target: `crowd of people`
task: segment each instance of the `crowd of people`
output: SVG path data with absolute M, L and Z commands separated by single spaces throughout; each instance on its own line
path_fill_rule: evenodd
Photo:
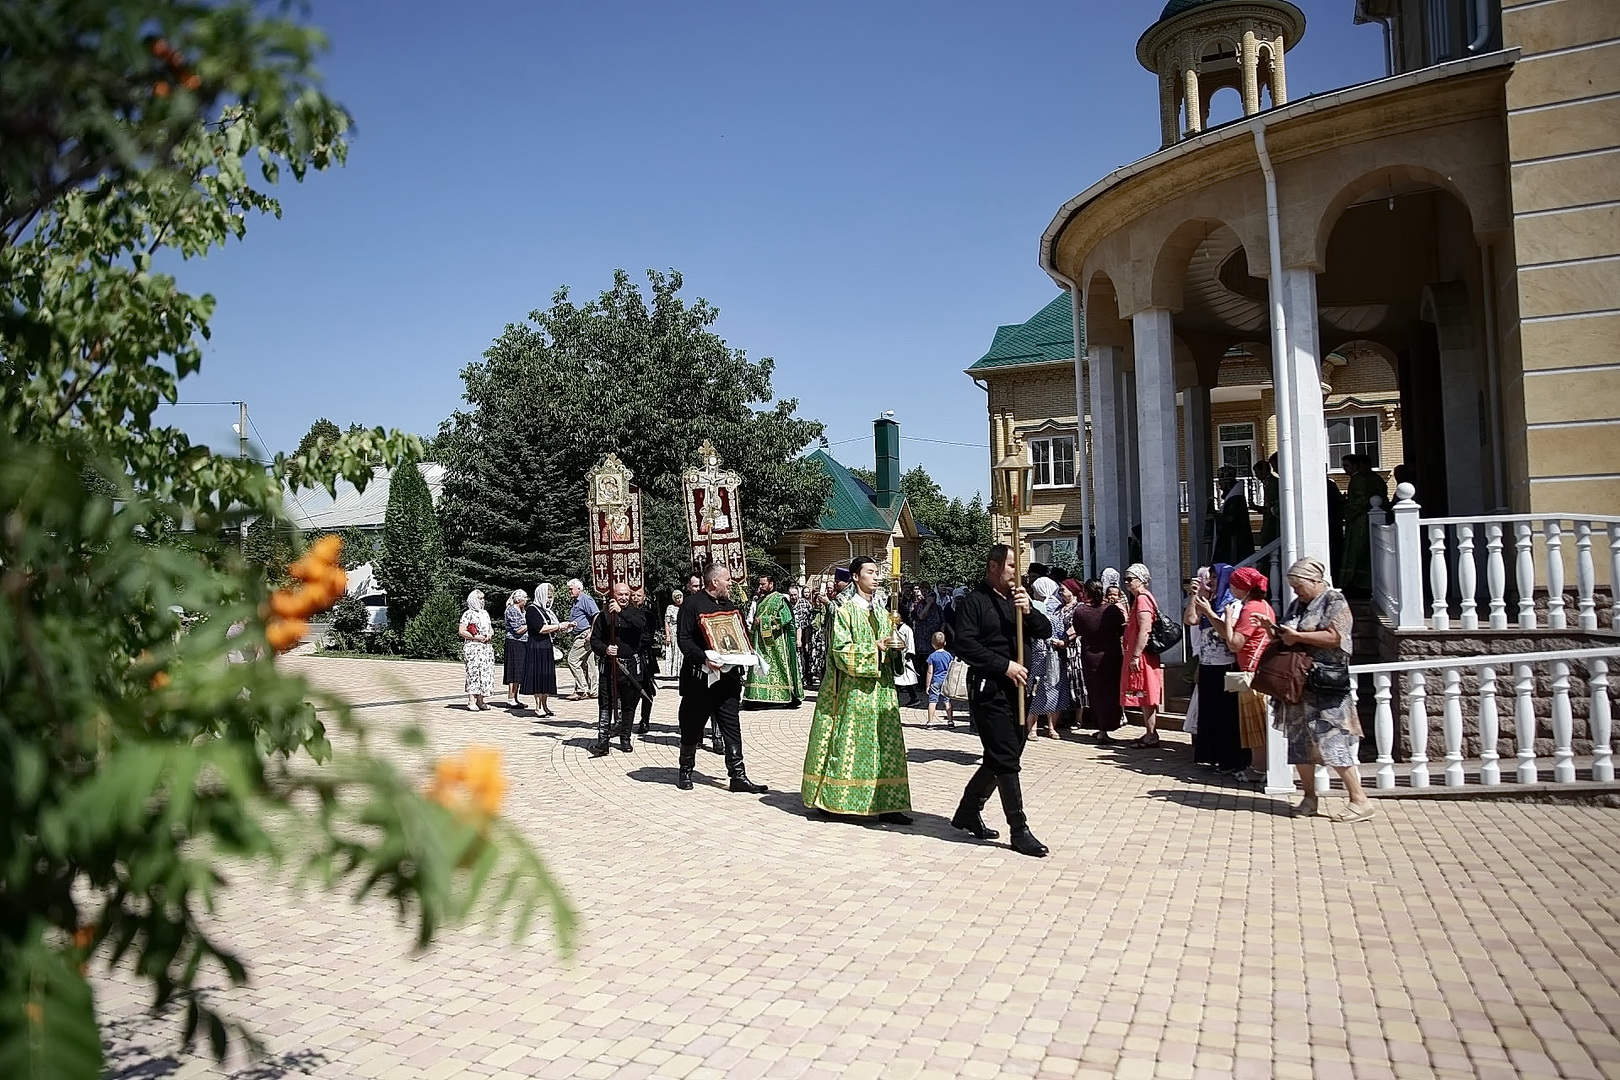
M 1144 733 L 1123 747 L 1161 746 L 1157 720 L 1167 699 L 1161 653 L 1184 636 L 1198 672 L 1187 720 L 1196 765 L 1254 783 L 1264 778 L 1271 727 L 1281 734 L 1306 793 L 1295 814 L 1318 814 L 1315 769 L 1323 764 L 1338 772 L 1350 804 L 1335 820 L 1363 821 L 1373 814 L 1357 775 L 1359 729 L 1349 698 L 1350 609 L 1320 561 L 1302 558 L 1285 575 L 1296 599 L 1280 619 L 1271 605 L 1263 572 L 1220 562 L 1199 570 L 1175 626 L 1164 616 L 1148 568 L 1140 563 L 1081 582 L 1060 569 L 1034 563 L 1020 580 L 1009 548 L 997 544 L 987 553 L 985 577 L 971 586 L 909 585 L 898 602 L 885 598 L 876 561 L 859 556 L 821 585 L 778 591 L 773 574 L 761 574 L 745 603 L 739 603 L 725 565 L 694 569 L 659 614 L 643 589 L 616 583 L 600 605 L 578 579 L 567 583 L 568 607 L 557 606 L 550 584 L 511 593 L 498 631 L 475 589 L 461 618 L 468 709 L 487 710 L 495 693 L 494 634 L 504 634 L 502 676 L 511 708 L 532 696 L 537 715 L 551 717 L 560 655 L 573 677 L 572 701 L 597 699 L 598 725 L 591 756 L 634 751 L 633 733 L 647 734 L 660 671 L 678 675 L 680 747 L 676 786 L 690 791 L 704 735 L 724 758 L 730 791 L 764 792 L 745 772 L 741 708 L 800 707 L 808 688 L 817 692 L 800 789 L 806 807 L 818 814 L 872 816 L 891 824 L 910 824 L 911 797 L 900 709 L 927 705 L 927 723 L 955 724 L 954 702 L 966 699 L 969 724 L 985 754 L 967 783 L 951 824 L 984 840 L 998 837 L 981 814 L 992 793 L 999 793 L 1015 850 L 1038 857 L 1048 852 L 1029 829 L 1019 776 L 1024 748 L 1032 737 L 1062 738 L 1068 729 L 1111 744 L 1129 709 L 1139 713 Z M 1266 664 L 1274 653 L 1299 653 L 1304 689 L 1297 700 L 1266 701 Z M 750 641 L 715 640 L 708 619 L 733 616 Z

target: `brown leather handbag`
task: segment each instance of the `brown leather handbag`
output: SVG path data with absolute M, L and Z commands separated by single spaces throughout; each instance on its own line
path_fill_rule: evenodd
M 1251 681 L 1251 689 L 1288 704 L 1297 705 L 1303 700 L 1307 675 L 1312 663 L 1312 648 L 1302 645 L 1287 645 L 1274 640 L 1263 652 Z

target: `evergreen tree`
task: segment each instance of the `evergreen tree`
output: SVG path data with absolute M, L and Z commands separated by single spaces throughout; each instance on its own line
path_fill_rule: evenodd
M 378 572 L 379 582 L 387 593 L 390 625 L 403 628 L 420 612 L 426 602 L 441 586 L 444 572 L 444 546 L 429 489 L 418 467 L 411 465 L 393 470 L 383 531 Z
M 434 449 L 447 470 L 443 508 L 451 570 L 468 583 L 492 592 L 588 575 L 584 474 L 611 450 L 625 462 L 642 492 L 648 585 L 676 582 L 689 562 L 680 477 L 706 437 L 742 479 L 742 514 L 749 547 L 763 550 L 784 530 L 813 525 L 828 492 L 827 479 L 799 453 L 822 432 L 821 423 L 796 417 L 796 400 L 774 401 L 771 359 L 752 361 L 711 331 L 719 310 L 700 298 L 689 304 L 680 297 L 681 275 L 648 271 L 649 297 L 621 269 L 611 290 L 583 306 L 572 303 L 566 288 L 557 292 L 549 309 L 532 313 L 528 323 L 508 326 L 480 361 L 463 370 L 468 407 L 444 423 Z

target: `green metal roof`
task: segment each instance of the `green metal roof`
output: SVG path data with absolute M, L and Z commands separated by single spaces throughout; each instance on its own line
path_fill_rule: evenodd
M 1072 307 L 1069 293 L 1063 291 L 1026 322 L 998 327 L 988 352 L 969 368 L 969 372 L 993 368 L 1074 359 Z M 1082 337 L 1084 331 L 1082 314 Z
M 809 455 L 809 460 L 816 461 L 833 480 L 833 487 L 818 523 L 818 529 L 826 531 L 893 531 L 893 519 L 874 503 L 874 493 L 824 450 L 818 449 Z M 900 505 L 893 512 L 898 515 Z
M 1168 0 L 1159 18 L 1161 22 L 1193 8 L 1220 1 L 1218 0 Z

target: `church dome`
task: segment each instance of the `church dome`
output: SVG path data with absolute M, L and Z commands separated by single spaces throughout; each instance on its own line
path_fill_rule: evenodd
M 1168 0 L 1159 18 L 1161 22 L 1196 7 L 1211 3 L 1219 2 L 1219 0 Z

